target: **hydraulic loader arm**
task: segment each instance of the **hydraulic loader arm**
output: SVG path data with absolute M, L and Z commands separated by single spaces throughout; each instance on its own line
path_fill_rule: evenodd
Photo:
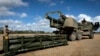
M 60 26 L 64 23 L 61 21 L 61 17 L 62 19 L 66 17 L 59 11 L 55 11 L 53 12 L 49 12 L 45 14 L 45 18 L 49 20 L 50 22 L 50 27 L 57 28 L 62 27 Z M 58 14 L 59 16 L 60 17 L 56 19 L 49 15 L 52 14 Z

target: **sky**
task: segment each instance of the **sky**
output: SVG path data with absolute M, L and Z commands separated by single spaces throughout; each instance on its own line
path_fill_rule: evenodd
M 55 30 L 55 28 L 50 28 L 49 23 L 49 21 L 45 19 L 45 15 L 47 12 L 56 11 L 61 11 L 64 15 L 73 17 L 76 21 L 80 22 L 83 18 L 86 18 L 87 21 L 95 22 L 99 21 L 97 22 L 100 22 L 100 0 L 0 0 L 0 27 L 2 27 L 7 24 L 9 25 L 9 29 L 12 30 L 26 30 L 41 31 L 47 31 L 47 32 Z M 99 30 L 100 32 L 100 29 Z

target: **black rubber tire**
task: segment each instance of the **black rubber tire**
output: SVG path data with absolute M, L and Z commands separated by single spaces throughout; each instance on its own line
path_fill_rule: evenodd
M 76 35 L 75 34 L 71 34 L 69 38 L 70 41 L 75 41 L 76 39 Z
M 91 30 L 89 37 L 89 39 L 93 39 L 94 38 L 94 34 Z
M 82 34 L 81 33 L 77 33 L 76 36 L 76 40 L 81 40 L 82 38 Z

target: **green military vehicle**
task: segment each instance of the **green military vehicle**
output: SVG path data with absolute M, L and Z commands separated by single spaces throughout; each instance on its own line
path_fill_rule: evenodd
M 90 39 L 93 39 L 94 35 L 93 30 L 95 31 L 96 30 L 100 27 L 99 22 L 95 22 L 94 24 L 91 22 L 86 21 L 85 18 L 84 18 L 80 24 L 79 22 L 79 28 L 83 31 L 82 36 L 89 36 Z
M 98 22 L 94 24 L 93 24 L 89 22 L 87 22 L 87 24 L 82 23 L 78 23 L 75 19 L 71 17 L 67 17 L 64 15 L 59 11 L 53 11 L 55 12 L 50 12 L 46 13 L 46 14 L 45 18 L 50 20 L 50 27 L 56 28 L 58 30 L 54 31 L 54 33 L 62 35 L 63 34 L 67 36 L 66 38 L 71 41 L 73 41 L 77 39 L 78 40 L 82 39 L 82 36 L 87 35 L 91 38 L 93 38 L 93 29 L 97 30 L 99 27 L 99 23 Z M 52 14 L 58 14 L 59 16 L 59 18 L 57 19 L 54 18 L 49 15 Z M 84 21 L 85 20 L 81 21 L 84 22 Z M 87 26 L 87 27 L 86 28 L 86 26 Z

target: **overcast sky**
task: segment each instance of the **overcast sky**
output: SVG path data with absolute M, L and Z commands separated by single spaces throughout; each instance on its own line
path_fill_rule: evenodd
M 62 12 L 63 14 L 67 16 L 71 16 L 75 18 L 75 20 L 79 21 L 78 22 L 82 20 L 84 18 L 86 18 L 86 20 L 94 22 L 99 21 L 100 23 L 100 0 L 0 0 L 0 27 L 5 26 L 3 25 L 8 24 L 11 30 L 31 30 L 38 31 L 36 30 L 47 31 L 52 31 L 56 29 L 54 29 L 49 27 L 49 21 L 44 18 L 46 12 L 55 11 L 57 10 L 58 12 L 58 10 Z

